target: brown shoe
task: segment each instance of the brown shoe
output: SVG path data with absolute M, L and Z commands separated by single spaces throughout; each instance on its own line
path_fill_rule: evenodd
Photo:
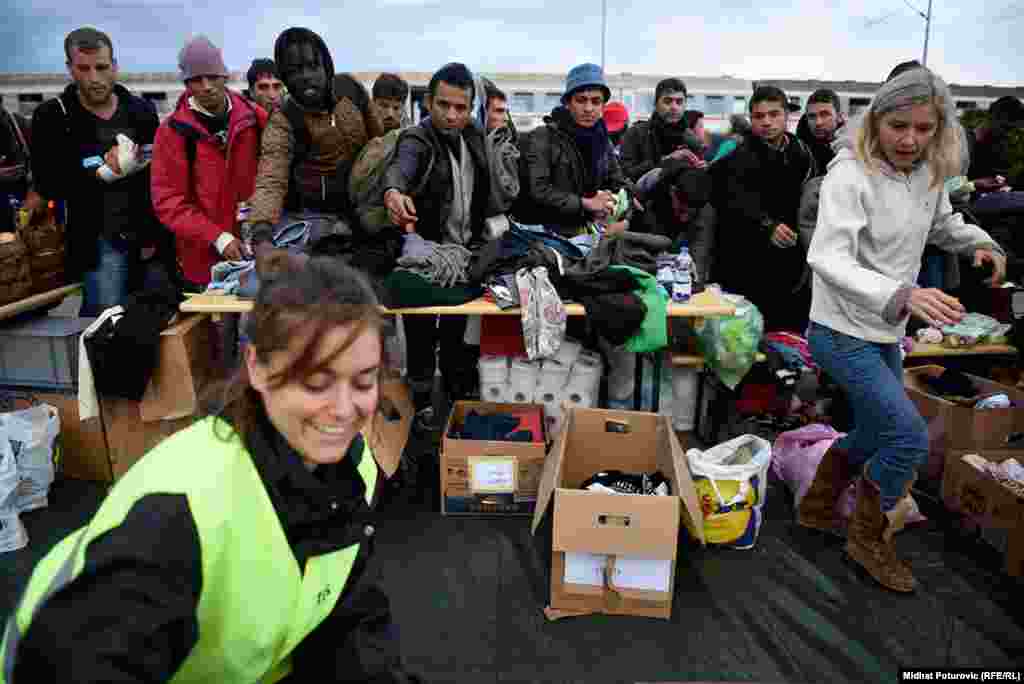
M 833 443 L 826 452 L 818 466 L 812 484 L 800 502 L 797 511 L 797 523 L 801 526 L 841 536 L 843 527 L 836 510 L 837 502 L 852 480 L 854 471 L 849 464 L 849 452 Z
M 855 512 L 850 522 L 846 552 L 851 559 L 861 566 L 878 582 L 890 590 L 905 593 L 913 592 L 916 588 L 916 581 L 908 564 L 896 556 L 892 536 L 903 528 L 908 508 L 909 499 L 906 495 L 913 481 L 908 482 L 904 495 L 897 507 L 887 513 L 882 512 L 880 506 L 880 494 L 878 486 L 870 480 L 865 472 L 864 476 L 859 480 Z

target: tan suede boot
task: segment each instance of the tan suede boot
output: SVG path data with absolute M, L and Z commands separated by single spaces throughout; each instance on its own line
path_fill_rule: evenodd
M 801 500 L 797 510 L 797 522 L 801 526 L 842 536 L 842 529 L 836 509 L 837 502 L 852 480 L 854 469 L 850 467 L 848 451 L 837 446 L 835 441 L 825 453 L 817 468 L 814 479 L 809 489 Z
M 916 477 L 906 484 L 903 497 L 893 510 L 883 514 L 880 507 L 880 492 L 878 486 L 870 480 L 865 469 L 865 473 L 858 483 L 858 492 L 855 512 L 850 521 L 846 551 L 849 557 L 861 566 L 878 582 L 890 590 L 905 593 L 913 592 L 916 588 L 916 581 L 908 564 L 896 557 L 893 539 L 893 535 L 903 528 L 910 503 L 908 493 Z

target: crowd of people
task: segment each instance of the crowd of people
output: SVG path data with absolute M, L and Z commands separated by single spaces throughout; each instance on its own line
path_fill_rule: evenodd
M 581 64 L 568 72 L 561 103 L 534 131 L 514 134 L 505 94 L 458 62 L 445 64 L 430 79 L 423 120 L 412 125 L 406 112 L 410 86 L 394 74 L 381 74 L 369 92 L 347 73 L 337 73 L 327 43 L 307 28 L 289 28 L 276 39 L 272 58 L 254 59 L 243 94 L 230 90 L 221 50 L 205 37 L 190 39 L 177 56 L 186 91 L 163 123 L 150 103 L 118 85 L 114 44 L 106 33 L 83 27 L 66 36 L 65 49 L 71 84 L 27 121 L 8 114 L 0 180 L 36 216 L 50 199 L 65 201 L 68 262 L 85 286 L 81 315 L 93 316 L 157 281 L 201 292 L 221 263 L 253 261 L 260 282 L 234 399 L 216 414 L 167 440 L 119 481 L 91 523 L 59 544 L 38 567 L 4 635 L 3 681 L 277 681 L 291 672 L 292 681 L 416 681 L 401 665 L 386 597 L 365 577 L 374 532 L 369 516 L 381 479 L 361 427 L 376 410 L 382 361 L 378 279 L 390 271 L 411 238 L 472 253 L 510 223 L 569 240 L 597 226 L 603 240 L 644 232 L 690 245 L 698 281 L 744 296 L 760 309 L 767 329 L 807 334 L 814 359 L 843 389 L 853 406 L 855 429 L 828 451 L 797 514 L 801 526 L 834 532 L 837 500 L 856 473 L 863 471 L 846 550 L 879 584 L 896 591 L 913 591 L 913 571 L 895 555 L 891 536 L 902 524 L 906 494 L 928 450 L 926 426 L 903 390 L 899 342 L 911 315 L 934 327 L 956 322 L 965 314 L 942 270 L 928 267 L 932 257 L 989 267 L 988 283 L 996 285 L 1006 276 L 1006 250 L 965 216 L 1015 211 L 1022 205 L 1002 142 L 1024 119 L 1021 102 L 1011 97 L 993 104 L 990 125 L 976 135 L 960 126 L 949 88 L 937 74 L 915 63 L 902 64 L 885 80 L 864 116 L 847 121 L 835 92 L 820 89 L 810 97 L 795 134 L 789 131 L 790 101 L 779 87 L 759 86 L 727 135 L 706 133 L 700 112 L 686 111 L 687 85 L 676 77 L 658 83 L 651 119 L 632 123 L 596 64 Z M 437 362 L 451 400 L 474 395 L 475 364 L 469 363 L 465 316 L 408 317 L 407 374 L 422 431 L 439 428 L 430 406 Z M 397 130 L 375 197 L 361 207 L 350 191 L 351 174 L 364 148 Z M 308 234 L 306 254 L 281 252 L 282 237 L 300 223 Z M 351 266 L 316 249 L 341 236 L 354 245 Z M 495 150 L 514 148 L 511 185 Z

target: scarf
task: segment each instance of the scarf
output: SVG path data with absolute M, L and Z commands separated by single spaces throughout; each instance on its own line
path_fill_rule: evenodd
M 668 122 L 657 112 L 653 112 L 651 119 L 651 125 L 658 151 L 659 156 L 664 156 L 683 146 L 689 146 L 687 135 L 688 129 L 685 116 L 678 122 L 674 124 Z
M 573 140 L 586 166 L 586 179 L 583 195 L 587 196 L 596 192 L 604 174 L 602 169 L 606 164 L 605 156 L 609 152 L 610 144 L 607 128 L 602 118 L 595 125 L 589 128 L 579 127 L 566 107 L 560 106 L 553 110 L 552 117 L 559 127 L 568 133 Z

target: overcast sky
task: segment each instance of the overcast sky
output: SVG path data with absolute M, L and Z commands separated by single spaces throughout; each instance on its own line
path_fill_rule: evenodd
M 576 63 L 601 59 L 601 1 L 593 0 L 343 0 L 328 8 L 310 2 L 273 2 L 263 6 L 220 0 L 32 0 L 10 3 L 0 33 L 0 72 L 50 72 L 63 70 L 62 40 L 69 30 L 89 23 L 111 34 L 122 71 L 174 71 L 177 53 L 189 34 L 204 32 L 223 48 L 228 68 L 244 71 L 254 57 L 271 56 L 275 36 L 287 26 L 307 26 L 325 37 L 339 70 L 432 70 L 449 60 L 461 61 L 478 70 L 562 72 Z M 661 0 L 608 0 L 607 71 L 705 76 L 731 75 L 743 78 L 804 78 L 881 80 L 896 62 L 921 57 L 925 23 L 906 3 L 927 9 L 927 0 L 866 0 L 856 3 L 833 0 L 723 0 L 719 2 L 686 3 Z M 1019 44 L 1024 27 L 1024 0 L 934 0 L 929 64 L 951 83 L 1024 85 L 1024 51 Z

